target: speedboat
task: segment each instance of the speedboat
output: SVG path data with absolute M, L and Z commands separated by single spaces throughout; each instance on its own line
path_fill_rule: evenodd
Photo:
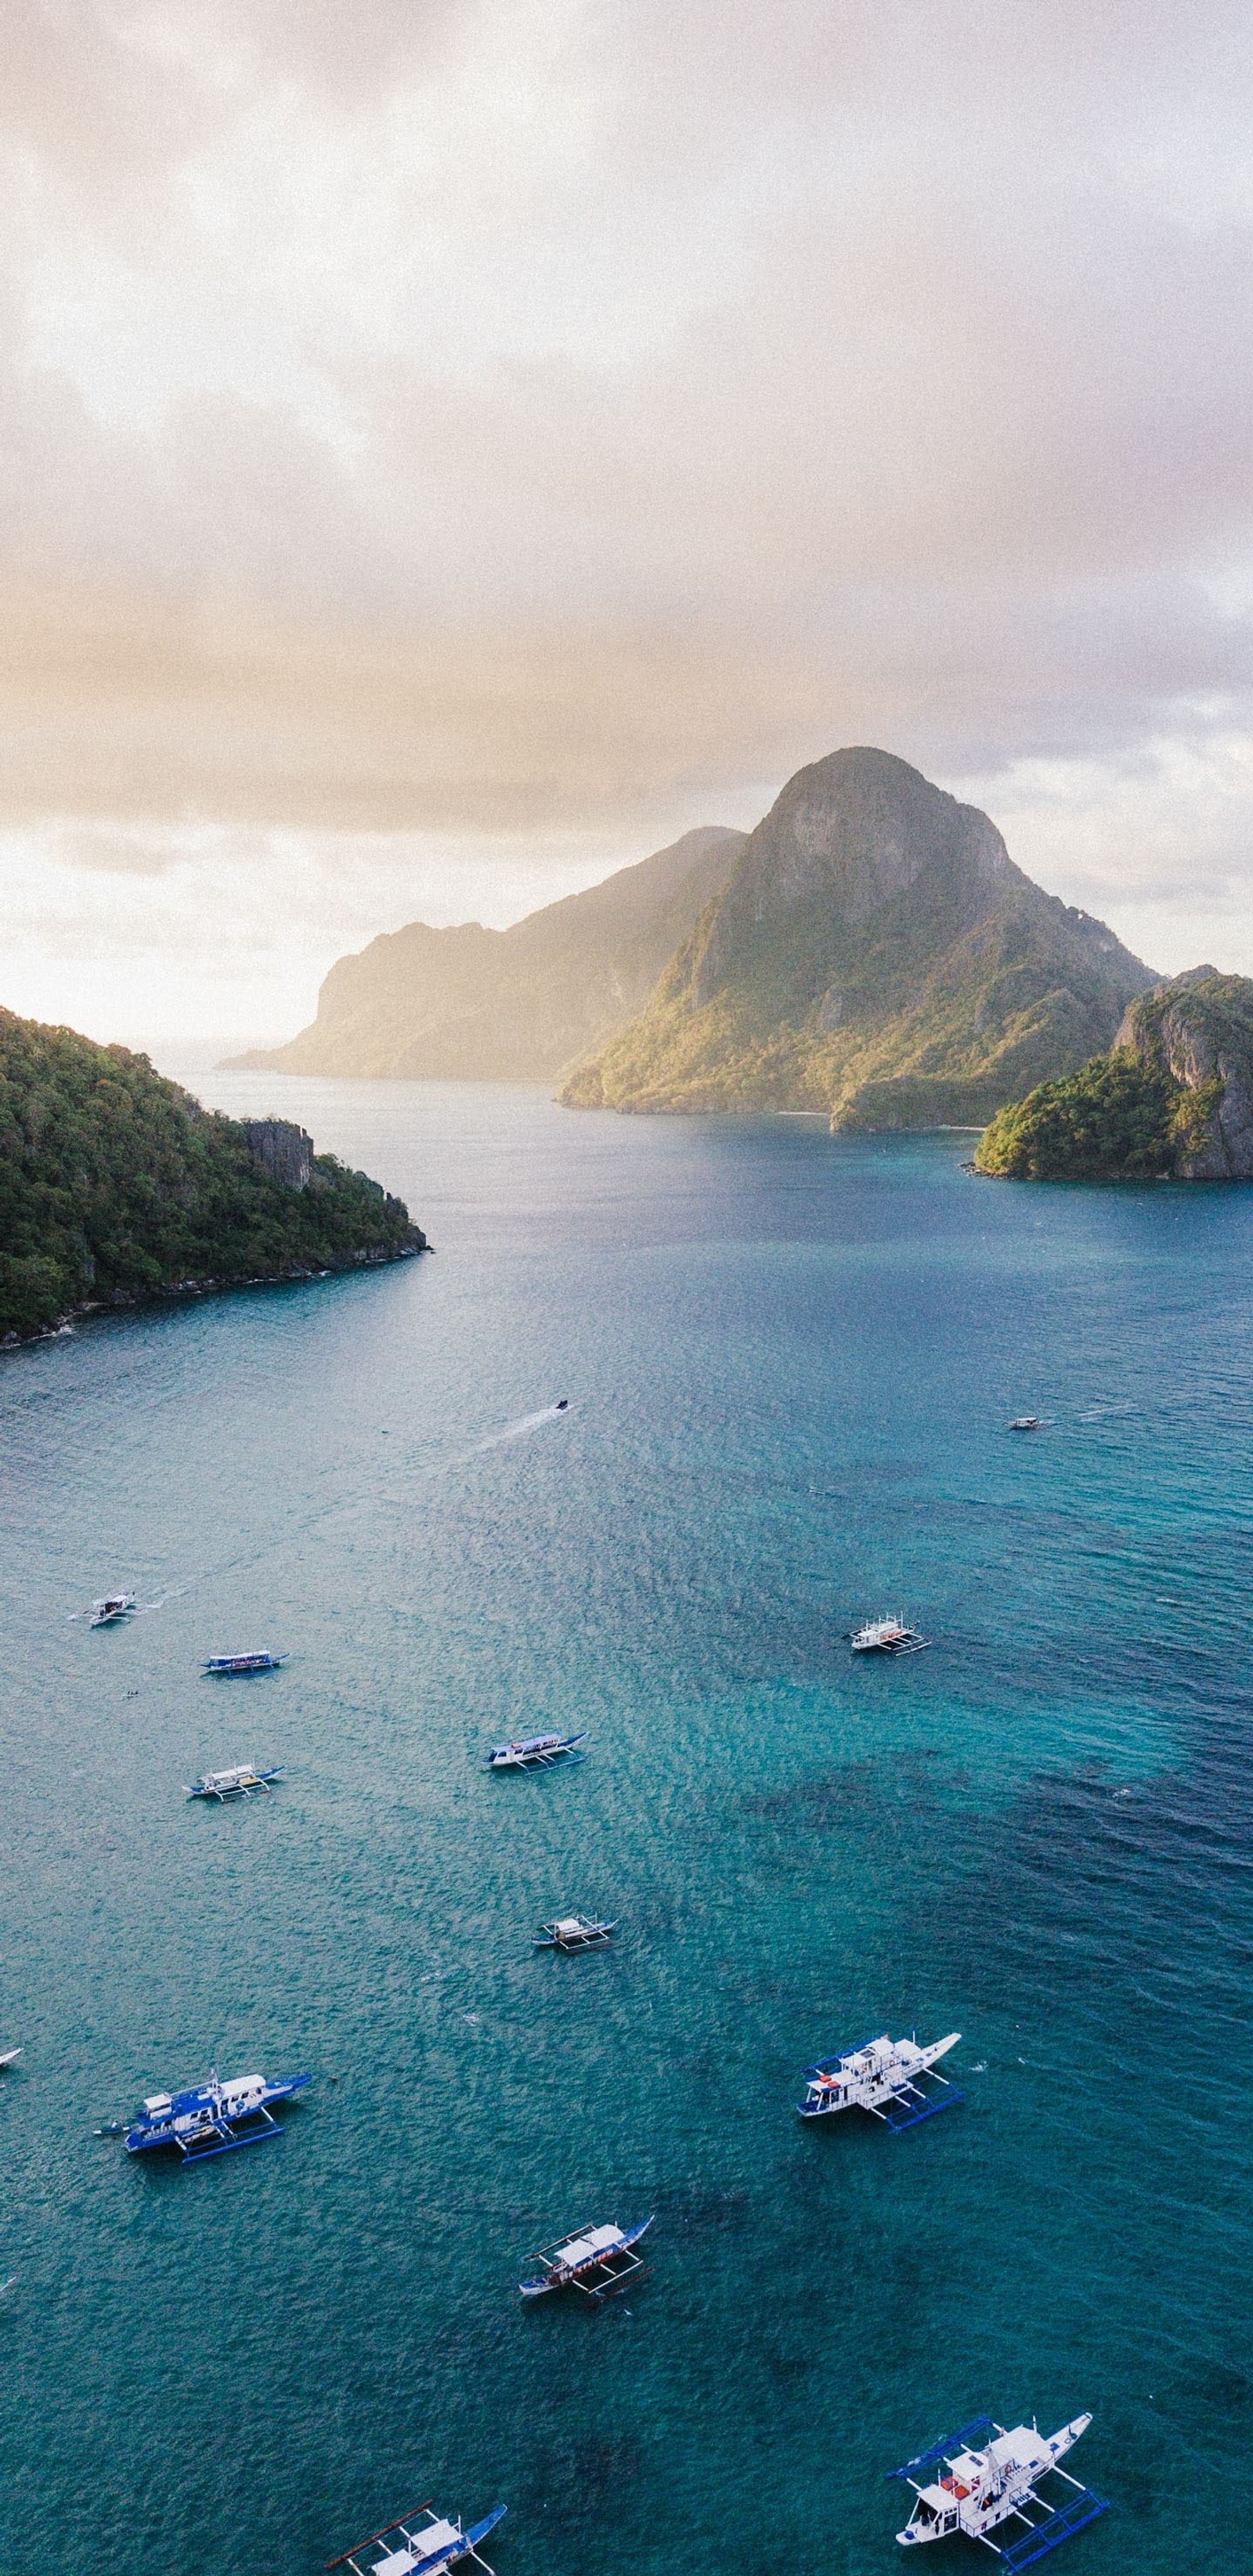
M 12 2065 L 22 2053 L 20 2045 L 0 2054 L 0 2069 L 6 2068 Z
M 501 2521 L 507 2509 L 502 2503 L 466 2531 L 459 2521 L 441 2517 L 428 2505 L 418 2508 L 327 2563 L 327 2576 L 335 2569 L 348 2568 L 354 2576 L 430 2576 L 472 2558 L 490 2576 L 494 2574 L 479 2553 L 479 2545 Z
M 1083 2413 L 1050 2437 L 1041 2436 L 1035 2423 L 1008 2430 L 983 2416 L 889 2475 L 909 2483 L 919 2499 L 906 2527 L 895 2535 L 900 2545 L 911 2546 L 958 2534 L 986 2543 L 1011 2571 L 1025 2568 L 1107 2510 L 1107 2504 L 1057 2466 L 1091 2424 L 1091 2413 Z M 1043 2481 L 1054 2475 L 1071 2493 L 1055 2504 L 1036 2492 Z M 1020 2526 L 999 2543 L 989 2538 L 991 2531 L 1011 2522 Z
M 615 1922 L 574 1916 L 555 1920 L 541 1926 L 541 1936 L 534 1941 L 533 1947 L 558 1949 L 568 1954 L 607 1943 L 616 1926 Z
M 125 2138 L 126 2152 L 136 2154 L 164 2148 L 177 2149 L 185 2163 L 283 2134 L 269 2106 L 292 2096 L 311 2080 L 307 2072 L 271 2083 L 261 2074 L 241 2076 L 221 2082 L 213 2072 L 206 2084 L 176 2093 L 148 2096 Z
M 289 1660 L 288 1653 L 262 1649 L 204 1658 L 202 1669 L 205 1674 L 232 1676 L 243 1675 L 278 1669 Z
M 854 1653 L 876 1652 L 894 1656 L 915 1653 L 926 1648 L 931 1642 L 897 1618 L 885 1618 L 864 1624 L 861 1628 L 851 1633 L 850 1642 Z
M 285 1766 L 280 1765 L 261 1773 L 253 1763 L 245 1763 L 203 1775 L 197 1783 L 186 1785 L 186 1795 L 190 1798 L 203 1798 L 221 1801 L 237 1796 L 248 1796 L 258 1790 L 267 1791 L 282 1777 Z
M 493 1748 L 485 1758 L 484 1767 L 493 1770 L 544 1766 L 576 1750 L 586 1739 L 586 1730 L 563 1738 L 553 1733 L 536 1735 L 525 1739 L 515 1739 Z
M 563 2287 L 577 2288 L 596 2301 L 613 2294 L 644 2268 L 642 2258 L 633 2250 L 652 2223 L 652 2216 L 625 2230 L 615 2223 L 583 2228 L 538 2253 L 534 2259 L 544 2267 L 541 2273 L 518 2284 L 522 2297 L 533 2299 Z
M 870 2112 L 896 2133 L 964 2099 L 937 2071 L 937 2061 L 957 2045 L 962 2034 L 955 2032 L 923 2047 L 912 2037 L 894 2041 L 887 2034 L 864 2043 L 861 2048 L 817 2063 L 807 2070 L 807 2091 L 798 2108 L 800 2118 L 815 2119 L 857 2107 Z M 924 2090 L 924 2079 L 931 2077 L 946 2089 L 938 2096 Z
M 92 1606 L 91 1627 L 98 1628 L 115 1623 L 134 1612 L 136 1607 L 136 1595 L 132 1592 L 120 1592 L 95 1601 Z

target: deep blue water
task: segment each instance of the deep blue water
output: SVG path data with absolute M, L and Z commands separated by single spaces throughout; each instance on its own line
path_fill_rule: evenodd
M 25 2048 L 0 2090 L 3 2151 L 0 2467 L 5 2566 L 299 2576 L 424 2495 L 472 2518 L 503 2497 L 499 2576 L 839 2576 L 893 2570 L 904 2495 L 882 2472 L 971 2415 L 1096 2418 L 1073 2464 L 1115 2507 L 1067 2552 L 1077 2576 L 1245 2569 L 1253 2413 L 1253 1510 L 1253 1190 L 1065 1190 L 976 1183 L 959 1168 L 967 1139 L 831 1140 L 815 1122 L 637 1121 L 562 1113 L 531 1092 L 216 1078 L 204 1090 L 230 1108 L 277 1106 L 408 1196 L 438 1254 L 380 1273 L 106 1321 L 0 1362 L 5 1587 L 0 2042 Z M 137 2164 L 92 2128 L 209 2067 L 315 2070 L 283 2142 L 180 2173 Z M 851 2121 L 802 2130 L 791 2111 L 805 2062 L 876 2029 L 961 2030 L 962 2107 L 897 2141 Z M 649 2279 L 603 2314 L 516 2298 L 524 2258 L 571 2223 L 657 2211 Z M 549 1721 L 591 1730 L 583 1765 L 535 1778 L 487 1778 L 477 1757 L 502 1732 Z M 182 1799 L 192 1773 L 244 1755 L 289 1765 L 281 1792 L 222 1812 Z M 621 1916 L 615 1948 L 580 1962 L 531 1953 L 537 1920 L 574 1905 Z M 905 1611 L 937 1642 L 906 1664 L 854 1666 L 841 1632 L 885 1608 Z M 292 1649 L 281 1675 L 235 1686 L 197 1679 L 202 1654 L 258 1641 Z M 102 1635 L 68 1615 L 122 1580 L 164 1607 Z M 486 1445 L 563 1394 L 569 1415 Z M 1050 1418 L 1032 1439 L 1003 1428 L 1022 1409 Z M 992 2562 L 949 2542 L 938 2568 Z

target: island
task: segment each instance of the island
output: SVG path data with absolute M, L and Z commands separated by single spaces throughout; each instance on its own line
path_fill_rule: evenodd
M 0 1010 L 0 1342 L 8 1347 L 56 1328 L 72 1316 L 158 1298 L 305 1277 L 402 1259 L 430 1248 L 404 1204 L 371 1179 L 320 1153 L 302 1128 L 282 1120 L 239 1121 L 205 1108 L 140 1054 Z
M 1160 983 L 1129 1003 L 1109 1052 L 1095 1057 L 1070 1076 L 1040 1084 L 1018 1102 L 1002 1108 L 984 1131 L 974 1156 L 974 1170 L 993 1177 L 1087 1181 L 1129 1180 L 1232 1181 L 1253 1179 L 1253 980 L 1203 966 Z

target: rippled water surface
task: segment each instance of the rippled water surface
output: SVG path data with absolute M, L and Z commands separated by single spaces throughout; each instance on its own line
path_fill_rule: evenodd
M 971 2415 L 1096 2417 L 1074 2463 L 1116 2508 L 1067 2551 L 1076 2576 L 1245 2567 L 1253 2419 L 1252 1191 L 1011 1189 L 964 1175 L 965 1139 L 831 1140 L 815 1122 L 637 1122 L 563 1113 L 532 1092 L 228 1078 L 200 1086 L 228 1108 L 277 1108 L 405 1194 L 439 1251 L 393 1270 L 102 1322 L 0 1362 L 5 1590 L 1 2040 L 25 2052 L 0 2085 L 2 2458 L 5 2567 L 300 2576 L 425 2495 L 472 2518 L 504 2498 L 499 2576 L 840 2576 L 894 2568 L 903 2495 L 882 2473 Z M 209 2068 L 314 2071 L 282 2141 L 181 2173 L 134 2162 L 93 2128 Z M 811 2056 L 912 2027 L 960 2030 L 961 2107 L 896 2141 L 865 2121 L 802 2130 L 791 2109 Z M 653 2212 L 650 2276 L 606 2311 L 517 2300 L 526 2256 L 575 2222 Z M 539 1778 L 486 1777 L 479 1756 L 501 1733 L 546 1724 L 589 1729 L 586 1760 Z M 279 1793 L 223 1812 L 183 1800 L 193 1773 L 244 1756 L 288 1765 Z M 621 1918 L 611 1952 L 572 1962 L 530 1950 L 539 1918 L 576 1906 Z M 889 1608 L 922 1625 L 934 1651 L 897 1666 L 853 1664 L 842 1632 Z M 292 1650 L 281 1674 L 238 1685 L 198 1680 L 201 1656 L 258 1642 Z M 117 1582 L 158 1608 L 100 1635 L 69 1615 Z M 950 2542 L 940 2567 L 992 2562 Z

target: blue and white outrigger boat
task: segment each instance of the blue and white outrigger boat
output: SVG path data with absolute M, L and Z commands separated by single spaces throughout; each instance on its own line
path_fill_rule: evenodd
M 280 1669 L 289 1659 L 287 1652 L 277 1652 L 266 1648 L 210 1657 L 203 1660 L 202 1671 L 207 1675 L 233 1677 Z
M 459 2522 L 440 2517 L 427 2503 L 326 2563 L 326 2576 L 339 2567 L 351 2570 L 353 2576 L 430 2576 L 472 2558 L 489 2576 L 493 2573 L 478 2548 L 503 2518 L 508 2508 L 502 2503 L 466 2531 Z
M 908 2525 L 895 2536 L 901 2545 L 916 2545 L 959 2533 L 984 2543 L 1015 2576 L 1105 2512 L 1108 2504 L 1060 2469 L 1059 2462 L 1087 2429 L 1093 2417 L 1085 2412 L 1049 2438 L 1041 2436 L 1035 2423 L 1008 2431 L 985 2415 L 888 2475 L 910 2484 L 918 2499 Z M 1072 2491 L 1056 2505 L 1037 2491 L 1044 2481 L 1054 2476 Z M 989 2534 L 1011 2521 L 1022 2527 L 997 2543 Z
M 919 2046 L 915 2036 L 895 2041 L 886 2035 L 872 2039 L 855 2050 L 818 2062 L 806 2070 L 808 2081 L 804 2100 L 797 2106 L 800 2118 L 813 2119 L 856 2108 L 867 2110 L 897 2134 L 965 2098 L 938 2072 L 936 2062 L 958 2043 L 962 2034 L 955 2032 L 927 2046 Z M 945 2089 L 938 2095 L 925 2090 L 925 2080 L 932 2078 Z
M 651 2217 L 625 2230 L 615 2223 L 581 2228 L 552 2246 L 540 2250 L 533 2259 L 545 2267 L 540 2275 L 525 2279 L 518 2285 L 523 2298 L 535 2298 L 565 2287 L 577 2288 L 596 2302 L 615 2293 L 646 2267 L 635 2248 L 652 2223 Z
M 259 2074 L 241 2076 L 221 2082 L 213 2072 L 206 2084 L 176 2093 L 148 2097 L 125 2138 L 126 2152 L 136 2154 L 164 2148 L 177 2149 L 185 2163 L 283 2135 L 270 2106 L 291 2096 L 312 2080 L 307 2071 L 272 2083 Z
M 261 1772 L 253 1763 L 247 1762 L 206 1774 L 195 1784 L 186 1784 L 186 1795 L 190 1798 L 202 1798 L 222 1802 L 237 1795 L 247 1797 L 260 1790 L 268 1792 L 283 1776 L 285 1764 Z
M 513 1740 L 493 1748 L 485 1758 L 484 1767 L 492 1770 L 539 1767 L 547 1765 L 573 1752 L 586 1741 L 585 1730 L 566 1737 L 551 1733 Z

